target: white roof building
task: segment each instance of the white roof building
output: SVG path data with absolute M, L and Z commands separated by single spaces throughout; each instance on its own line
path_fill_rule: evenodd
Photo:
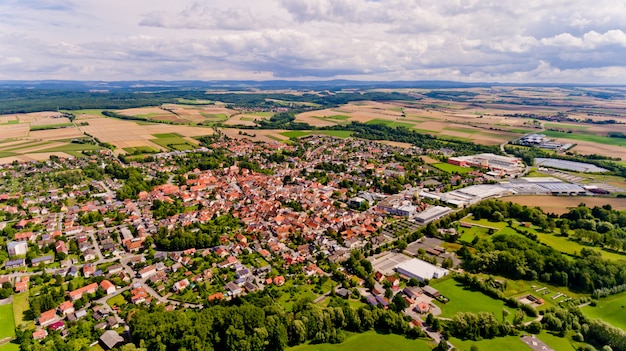
M 434 265 L 422 260 L 418 259 L 412 259 L 401 263 L 396 266 L 395 269 L 398 273 L 406 276 L 410 278 L 415 278 L 420 281 L 424 281 L 426 279 L 437 279 L 449 274 L 448 270 Z

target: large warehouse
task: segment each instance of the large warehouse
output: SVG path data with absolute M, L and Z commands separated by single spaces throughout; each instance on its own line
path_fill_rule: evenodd
M 399 274 L 404 275 L 410 278 L 415 278 L 420 281 L 424 281 L 426 279 L 433 279 L 440 278 L 448 274 L 450 272 L 448 270 L 434 265 L 419 259 L 412 259 L 401 263 L 396 266 L 395 269 Z

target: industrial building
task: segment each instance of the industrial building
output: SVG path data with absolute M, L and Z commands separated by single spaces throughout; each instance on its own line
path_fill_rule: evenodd
M 447 163 L 463 167 L 476 167 L 485 169 L 489 169 L 502 172 L 510 175 L 514 175 L 520 173 L 524 170 L 524 165 L 520 159 L 514 157 L 502 156 L 489 153 L 468 156 L 450 157 Z
M 452 211 L 450 208 L 441 206 L 431 206 L 425 210 L 415 215 L 413 219 L 419 223 L 425 224 L 442 217 L 446 215 Z
M 398 264 L 395 268 L 396 272 L 409 278 L 415 278 L 422 282 L 427 279 L 435 279 L 440 278 L 449 274 L 448 270 L 434 265 L 422 260 L 415 258 Z

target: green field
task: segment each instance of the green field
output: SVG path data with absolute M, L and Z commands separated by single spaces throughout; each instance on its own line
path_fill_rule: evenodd
M 15 120 L 8 120 L 8 121 L 4 123 L 0 123 L 0 125 L 10 125 L 19 124 L 19 120 L 17 119 L 13 119 Z
M 450 173 L 455 173 L 464 174 L 468 173 L 473 170 L 471 168 L 463 167 L 447 163 L 436 163 L 431 165 L 445 172 Z
M 475 220 L 470 216 L 469 216 L 460 220 L 460 222 L 464 222 L 481 225 L 484 226 L 498 229 L 500 230 L 508 226 L 506 222 L 491 222 L 486 219 Z
M 20 349 L 20 345 L 13 343 L 7 343 L 0 346 L 0 351 L 19 351 Z
M 162 134 L 152 134 L 158 139 L 151 139 L 151 141 L 158 145 L 168 149 L 179 150 L 177 151 L 191 150 L 196 147 L 190 143 L 179 134 L 175 133 L 164 133 Z
M 177 133 L 164 133 L 160 134 L 154 134 L 152 135 L 158 139 L 175 138 L 177 137 L 182 138 L 182 135 L 181 135 Z
M 307 345 L 305 344 L 286 349 L 289 351 L 343 351 L 347 350 L 370 351 L 430 351 L 432 348 L 428 340 L 420 339 L 414 340 L 406 338 L 402 336 L 391 334 L 385 335 L 371 331 L 359 334 L 354 334 L 346 338 L 342 344 L 323 344 Z
M 445 127 L 442 129 L 449 131 L 459 132 L 473 134 L 479 132 L 479 130 L 467 128 L 457 127 Z
M 459 232 L 461 235 L 459 239 L 462 242 L 471 243 L 474 239 L 477 236 L 481 238 L 487 237 L 489 235 L 488 232 L 489 231 L 487 228 L 476 226 L 471 227 L 473 228 L 462 228 L 464 227 L 459 228 Z
M 614 295 L 608 297 L 599 299 L 597 306 L 587 306 L 582 308 L 582 312 L 589 317 L 595 319 L 602 319 L 603 321 L 623 330 L 626 330 L 626 293 L 622 293 Z
M 179 98 L 177 99 L 179 103 L 189 105 L 207 105 L 212 103 L 212 101 L 208 100 L 202 100 L 196 99 L 192 100 L 183 98 Z
M 17 155 L 16 153 L 4 151 L 0 151 L 0 157 L 8 157 Z
M 604 259 L 615 260 L 626 260 L 626 254 L 622 254 L 605 250 L 599 247 L 589 246 L 562 236 L 551 234 L 538 233 L 539 241 L 548 245 L 563 253 L 574 255 L 578 254 L 583 248 L 589 248 L 600 253 Z
M 26 322 L 24 318 L 24 313 L 30 308 L 28 300 L 28 293 L 24 292 L 25 293 L 14 294 L 12 306 L 15 324 L 19 326 L 19 325 Z
M 351 116 L 343 115 L 333 115 L 329 116 L 326 116 L 321 118 L 337 120 L 343 121 L 351 118 Z
M 15 327 L 13 307 L 12 304 L 7 304 L 5 305 L 0 305 L 0 339 L 7 337 L 15 337 Z
M 626 147 L 626 138 L 612 138 L 604 136 L 592 135 L 576 133 L 570 133 L 551 131 L 543 131 L 542 133 L 549 137 L 554 138 L 559 138 L 575 140 L 591 142 L 609 145 Z
M 320 134 L 332 136 L 340 138 L 345 138 L 350 137 L 353 133 L 352 131 L 332 130 L 327 130 L 305 131 L 300 131 L 294 130 L 296 131 L 291 131 L 280 133 L 280 134 L 289 138 L 298 138 L 311 135 Z
M 425 134 L 436 135 L 440 132 L 436 131 L 422 129 L 414 128 L 412 129 L 418 133 Z
M 544 123 L 545 127 L 550 128 L 570 129 L 571 130 L 584 130 L 589 128 L 589 126 L 579 125 L 568 124 L 554 123 Z
M 3 149 L 2 151 L 18 151 L 22 149 L 26 149 L 41 146 L 52 143 L 48 141 L 42 141 L 36 142 L 30 141 L 26 141 L 21 143 L 11 145 Z
M 131 154 L 136 153 L 152 153 L 160 151 L 150 146 L 139 146 L 137 147 L 130 147 L 124 148 L 125 151 Z
M 75 125 L 72 123 L 60 123 L 58 124 L 52 124 L 42 125 L 30 126 L 30 131 L 46 130 L 64 128 L 68 127 L 72 127 Z
M 493 339 L 484 339 L 479 341 L 467 340 L 461 340 L 457 338 L 451 338 L 450 341 L 458 351 L 469 351 L 473 344 L 480 350 L 495 350 L 518 351 L 527 351 L 531 350 L 521 339 L 519 336 L 507 336 Z
M 372 119 L 374 120 L 367 121 L 366 124 L 383 124 L 389 127 L 396 127 L 403 126 L 401 127 L 411 128 L 415 126 L 415 124 L 411 123 L 392 121 L 394 120 L 376 119 Z
M 57 152 L 80 151 L 95 150 L 99 150 L 103 148 L 99 146 L 91 144 L 84 144 L 68 143 L 68 144 L 56 147 L 35 151 L 35 153 Z
M 502 320 L 502 310 L 505 309 L 509 311 L 509 315 L 506 320 L 512 321 L 515 314 L 515 310 L 505 306 L 504 302 L 500 300 L 495 300 L 480 292 L 476 292 L 465 288 L 453 279 L 447 279 L 443 281 L 430 284 L 451 301 L 445 304 L 435 300 L 434 301 L 437 305 L 441 307 L 442 311 L 441 317 L 452 318 L 456 313 L 463 312 L 470 312 L 474 313 L 483 312 L 489 312 L 494 314 L 496 319 Z
M 106 117 L 106 116 L 102 114 L 103 109 L 84 109 L 80 110 L 68 110 L 63 112 L 66 112 L 71 113 L 77 116 L 81 115 L 82 114 L 93 115 L 95 116 Z
M 216 114 L 212 114 L 201 112 L 200 113 L 201 115 L 206 118 L 213 119 L 217 119 L 221 121 L 228 119 L 228 117 L 226 114 L 220 113 Z

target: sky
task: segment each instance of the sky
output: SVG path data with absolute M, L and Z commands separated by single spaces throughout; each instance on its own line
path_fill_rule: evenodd
M 626 84 L 626 2 L 609 0 L 244 0 L 0 0 L 0 80 L 32 80 L 55 79 L 78 80 L 270 80 L 274 79 L 301 80 L 349 79 L 354 80 L 448 80 L 473 82 Z

